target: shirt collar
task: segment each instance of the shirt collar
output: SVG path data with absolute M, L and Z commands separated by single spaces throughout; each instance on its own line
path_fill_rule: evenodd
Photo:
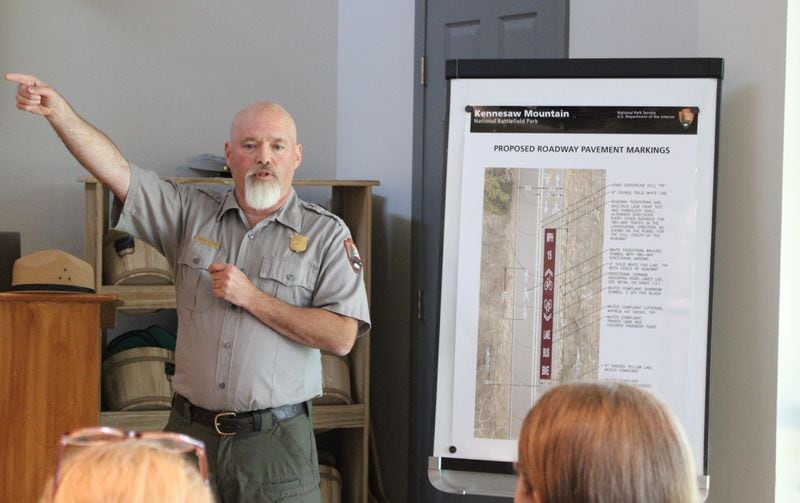
M 260 227 L 266 222 L 275 220 L 298 233 L 302 232 L 302 215 L 300 201 L 296 194 L 296 190 L 292 187 L 286 200 L 282 206 L 277 211 L 260 222 L 256 227 Z M 223 200 L 218 219 L 230 210 L 235 210 L 238 214 L 242 211 L 236 199 L 234 189 L 228 191 Z
M 297 196 L 294 188 L 292 187 L 286 200 L 276 213 L 272 215 L 277 221 L 298 233 L 302 232 L 302 214 L 300 200 Z

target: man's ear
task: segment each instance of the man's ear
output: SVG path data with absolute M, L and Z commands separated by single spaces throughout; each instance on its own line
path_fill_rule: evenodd
M 296 171 L 296 170 L 300 165 L 302 161 L 302 146 L 301 144 L 297 144 L 295 148 L 296 148 L 296 158 L 294 170 Z
M 230 142 L 226 142 L 224 146 L 224 155 L 225 159 L 228 164 L 230 163 L 230 159 L 231 149 Z

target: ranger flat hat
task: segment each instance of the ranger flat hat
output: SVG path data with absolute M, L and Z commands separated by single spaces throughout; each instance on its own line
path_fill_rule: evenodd
M 11 292 L 31 291 L 50 292 L 77 292 L 94 293 L 94 271 L 90 264 L 61 250 L 51 249 L 37 252 L 21 257 L 13 263 Z
M 198 175 L 209 177 L 226 177 L 230 178 L 232 175 L 224 157 L 211 154 L 201 154 L 190 158 L 187 162 L 187 167 Z

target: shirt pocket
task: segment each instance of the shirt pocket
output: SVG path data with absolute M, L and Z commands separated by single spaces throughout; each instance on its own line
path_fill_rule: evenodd
M 215 299 L 212 293 L 210 273 L 208 271 L 209 266 L 215 261 L 225 262 L 227 253 L 221 248 L 216 248 L 200 242 L 194 241 L 187 245 L 179 256 L 178 263 L 177 304 L 179 308 L 185 308 L 191 311 L 202 312 L 207 311 Z
M 307 307 L 312 305 L 315 284 L 318 271 L 318 265 L 309 260 L 295 254 L 282 257 L 263 257 L 259 273 L 260 289 L 287 303 L 299 307 Z

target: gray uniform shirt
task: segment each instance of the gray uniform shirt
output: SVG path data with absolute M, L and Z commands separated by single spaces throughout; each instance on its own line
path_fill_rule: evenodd
M 320 350 L 302 345 L 278 334 L 245 310 L 212 295 L 208 267 L 215 261 L 236 265 L 262 291 L 294 306 L 320 308 L 359 320 L 359 336 L 368 331 L 370 322 L 366 294 L 361 270 L 351 262 L 350 231 L 340 218 L 320 207 L 300 200 L 294 190 L 278 211 L 251 229 L 231 190 L 213 191 L 162 180 L 157 174 L 131 165 L 131 181 L 124 206 L 115 199 L 112 209 L 112 225 L 153 245 L 165 255 L 175 270 L 178 331 L 175 359 L 174 390 L 199 406 L 212 410 L 249 411 L 301 402 L 322 394 Z M 306 236 L 306 250 L 296 251 L 289 247 L 291 236 Z

